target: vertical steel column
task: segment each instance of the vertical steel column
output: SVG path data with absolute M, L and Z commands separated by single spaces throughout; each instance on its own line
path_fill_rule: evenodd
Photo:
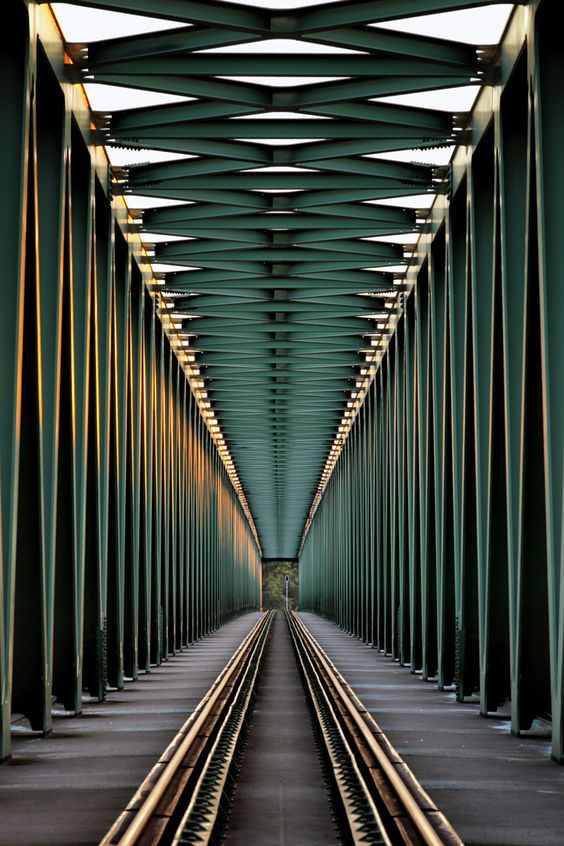
M 529 141 L 534 145 L 534 178 L 538 248 L 538 269 L 544 445 L 544 458 L 549 646 L 551 686 L 551 711 L 553 722 L 553 758 L 564 763 L 564 476 L 564 369 L 562 365 L 562 317 L 564 313 L 564 292 L 562 282 L 564 266 L 561 236 L 561 200 L 564 187 L 564 171 L 561 160 L 562 118 L 561 107 L 562 87 L 564 83 L 564 58 L 560 41 L 555 30 L 557 20 L 554 5 L 544 1 L 537 10 L 529 43 L 529 71 L 531 90 L 531 119 L 533 131 Z
M 68 710 L 79 714 L 85 692 L 102 700 L 108 686 L 123 688 L 125 670 L 130 678 L 185 645 L 196 618 L 198 637 L 240 610 L 260 603 L 260 560 L 251 530 L 193 398 L 180 361 L 156 316 L 160 299 L 150 287 L 137 236 L 132 235 L 124 203 L 110 197 L 110 169 L 101 148 L 90 144 L 91 115 L 77 88 L 67 84 L 64 46 L 48 7 L 17 2 L 11 10 L 11 34 L 0 54 L 0 91 L 3 96 L 2 192 L 4 284 L 0 329 L 0 641 L 0 758 L 9 755 L 11 713 L 24 714 L 34 728 L 49 732 L 53 697 Z
M 468 126 L 468 146 L 455 154 L 450 173 L 451 198 L 438 198 L 418 248 L 394 336 L 378 368 L 364 408 L 357 418 L 303 544 L 300 566 L 301 603 L 330 615 L 349 632 L 362 635 L 365 620 L 370 641 L 431 680 L 436 674 L 439 688 L 456 683 L 458 699 L 471 698 L 485 715 L 511 699 L 512 731 L 518 734 L 539 718 L 552 721 L 553 758 L 564 760 L 564 534 L 564 370 L 561 366 L 563 300 L 560 208 L 563 185 L 560 102 L 564 68 L 554 4 L 533 1 L 527 10 L 516 10 L 500 53 L 500 84 L 483 90 Z M 365 584 L 369 593 L 368 608 L 358 608 Z M 362 545 L 364 520 L 369 557 Z

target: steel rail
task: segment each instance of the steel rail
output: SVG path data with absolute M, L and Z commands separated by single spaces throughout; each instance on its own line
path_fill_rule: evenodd
M 411 771 L 389 742 L 376 722 L 296 613 L 292 611 L 288 615 L 290 626 L 300 639 L 305 649 L 313 658 L 325 679 L 325 683 L 345 720 L 349 718 L 353 725 L 350 735 L 358 746 L 357 735 L 364 748 L 368 749 L 376 764 L 381 770 L 419 837 L 419 841 L 427 846 L 464 846 L 463 842 L 447 820 L 418 782 Z M 424 803 L 440 823 L 440 832 L 436 829 L 419 803 Z M 399 774 L 401 769 L 407 780 Z M 414 842 L 404 838 L 404 843 Z
M 222 803 L 228 791 L 227 783 L 233 767 L 245 723 L 248 718 L 253 695 L 267 643 L 271 622 L 275 613 L 269 612 L 267 623 L 260 632 L 244 670 L 234 698 L 221 725 L 192 792 L 189 805 L 174 835 L 171 846 L 194 842 L 207 846 L 216 840 L 218 826 L 222 827 L 221 810 Z
M 360 772 L 353 749 L 347 739 L 335 710 L 337 705 L 324 684 L 316 667 L 312 656 L 298 629 L 289 621 L 289 629 L 294 645 L 297 659 L 321 733 L 327 754 L 339 801 L 347 823 L 347 840 L 353 846 L 361 846 L 365 844 L 372 846 L 393 846 L 384 824 L 366 783 Z
M 172 784 L 176 774 L 198 738 L 206 722 L 210 717 L 229 685 L 234 686 L 242 675 L 255 645 L 273 617 L 271 611 L 260 618 L 233 654 L 195 710 L 184 724 L 168 748 L 177 747 L 157 779 L 152 784 L 150 772 L 128 805 L 136 804 L 136 800 L 147 793 L 137 810 L 131 812 L 126 809 L 118 818 L 98 846 L 135 846 L 142 836 L 165 793 Z

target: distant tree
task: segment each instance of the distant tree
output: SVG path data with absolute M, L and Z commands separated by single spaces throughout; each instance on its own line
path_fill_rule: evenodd
M 289 608 L 295 610 L 298 606 L 298 592 L 299 582 L 298 567 L 295 562 L 286 561 L 263 563 L 263 610 L 285 610 L 285 575 L 289 577 L 288 591 L 289 597 Z

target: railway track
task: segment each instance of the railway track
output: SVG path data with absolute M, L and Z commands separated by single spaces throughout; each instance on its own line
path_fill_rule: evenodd
M 463 846 L 460 838 L 395 750 L 369 713 L 295 612 L 290 612 L 288 619 L 290 630 L 305 686 L 323 741 L 326 759 L 338 806 L 345 840 L 353 844 L 384 844 L 390 846 Z
M 274 614 L 270 611 L 256 623 L 199 705 L 142 784 L 123 813 L 102 840 L 100 846 L 179 846 L 183 844 L 220 844 L 229 822 L 229 811 L 242 754 L 243 743 Z M 348 844 L 384 844 L 388 846 L 462 846 L 462 841 L 381 732 L 378 726 L 297 615 L 292 612 L 287 615 L 289 633 L 316 730 L 338 820 L 341 840 Z M 249 841 L 249 846 L 261 846 L 260 839 Z
M 252 702 L 253 693 L 274 613 L 269 611 L 257 622 L 231 658 L 204 698 L 181 729 L 118 819 L 101 842 L 100 846 L 167 846 L 188 843 L 206 844 L 215 842 L 222 822 L 230 779 L 237 761 L 238 745 Z

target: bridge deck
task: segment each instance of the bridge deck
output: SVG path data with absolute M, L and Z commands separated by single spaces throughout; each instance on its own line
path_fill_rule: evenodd
M 14 737 L 13 757 L 0 766 L 0 842 L 5 846 L 82 846 L 98 843 L 158 758 L 213 682 L 231 655 L 259 617 L 257 613 L 249 613 L 232 621 L 134 682 L 127 683 L 124 691 L 108 693 L 106 702 L 85 704 L 83 717 L 59 717 L 54 720 L 54 730 L 50 736 L 31 735 Z
M 258 687 L 252 723 L 236 788 L 225 839 L 226 846 L 318 846 L 336 844 L 339 840 L 331 814 L 327 792 L 314 739 L 313 729 L 287 625 L 280 611 L 276 616 Z
M 550 741 L 538 738 L 513 737 L 509 730 L 509 722 L 502 718 L 480 718 L 477 705 L 456 702 L 454 693 L 438 691 L 435 686 L 345 633 L 335 625 L 311 613 L 302 613 L 301 617 L 418 778 L 453 824 L 467 846 L 562 846 L 564 826 L 564 770 L 550 760 Z

